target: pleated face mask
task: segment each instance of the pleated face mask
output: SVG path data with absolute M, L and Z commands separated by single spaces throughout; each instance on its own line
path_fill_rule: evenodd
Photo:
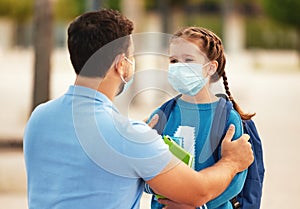
M 206 78 L 203 77 L 203 67 L 204 67 L 209 64 L 209 62 L 204 65 L 196 63 L 181 63 L 169 64 L 168 76 L 168 80 L 171 86 L 177 91 L 183 94 L 191 96 L 195 96 L 206 84 L 208 81 L 208 77 Z

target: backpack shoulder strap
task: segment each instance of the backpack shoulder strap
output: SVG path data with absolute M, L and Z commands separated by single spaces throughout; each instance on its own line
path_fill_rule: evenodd
M 245 183 L 242 191 L 238 194 L 237 199 L 241 203 L 242 207 L 246 209 L 251 208 L 260 208 L 262 193 L 263 183 L 265 170 L 263 158 L 263 150 L 261 140 L 257 131 L 254 121 L 250 120 L 243 120 L 243 124 L 244 132 L 250 136 L 249 142 L 251 143 L 254 156 L 254 162 L 248 167 L 248 171 Z
M 225 132 L 226 125 L 229 117 L 232 106 L 231 102 L 228 101 L 222 97 L 220 97 L 219 101 L 216 108 L 212 123 L 211 131 L 210 134 L 211 148 L 215 162 L 219 161 L 218 148 L 221 143 L 224 136 Z
M 244 133 L 247 133 L 250 137 L 250 143 L 251 143 L 254 155 L 254 161 L 251 165 L 250 167 L 256 167 L 254 170 L 259 173 L 254 173 L 248 172 L 248 176 L 249 178 L 258 180 L 261 184 L 263 183 L 265 168 L 264 169 L 263 150 L 262 143 L 259 135 L 255 125 L 254 121 L 250 120 L 243 120 L 243 123 Z
M 175 106 L 177 101 L 182 95 L 180 94 L 175 97 L 169 100 L 162 105 L 159 109 L 157 113 L 159 117 L 159 119 L 157 123 L 153 128 L 153 129 L 157 130 L 158 134 L 162 134 L 169 117 L 172 111 Z

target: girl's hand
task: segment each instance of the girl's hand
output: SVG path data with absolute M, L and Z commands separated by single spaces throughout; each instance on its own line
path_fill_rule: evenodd
M 148 118 L 144 119 L 144 122 L 147 123 L 148 125 L 150 128 L 153 128 L 157 123 L 159 119 L 159 115 L 157 114 L 155 114 L 148 123 L 147 122 L 148 120 Z
M 164 209 L 195 209 L 195 207 L 190 205 L 183 204 L 176 202 L 173 201 L 168 199 L 159 199 L 158 202 L 165 205 L 163 208 Z

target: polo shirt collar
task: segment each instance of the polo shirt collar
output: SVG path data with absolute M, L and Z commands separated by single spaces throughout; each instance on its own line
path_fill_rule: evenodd
M 76 96 L 80 96 L 90 98 L 94 100 L 97 100 L 102 102 L 113 107 L 114 106 L 111 100 L 105 95 L 101 93 L 96 90 L 87 87 L 76 85 L 71 85 L 68 90 L 66 94 L 69 95 Z

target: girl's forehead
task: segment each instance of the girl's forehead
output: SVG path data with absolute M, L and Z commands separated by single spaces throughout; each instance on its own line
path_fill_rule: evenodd
M 198 57 L 206 57 L 205 53 L 201 51 L 199 47 L 194 43 L 190 41 L 186 40 L 182 38 L 176 38 L 172 40 L 170 44 L 170 56 L 178 56 L 182 54 L 190 55 Z

